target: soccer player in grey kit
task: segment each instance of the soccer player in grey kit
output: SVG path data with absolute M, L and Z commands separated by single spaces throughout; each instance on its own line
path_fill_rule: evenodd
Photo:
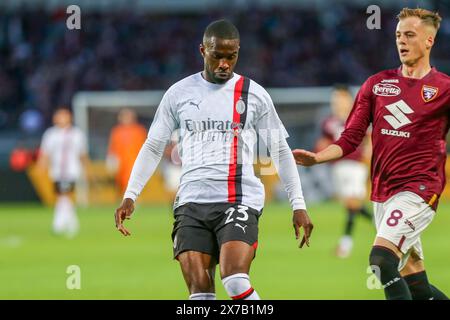
M 372 123 L 372 164 L 371 168 L 372 190 L 371 198 L 374 204 L 374 215 L 377 233 L 370 255 L 370 266 L 383 284 L 386 298 L 407 300 L 414 299 L 446 299 L 445 295 L 428 282 L 423 260 L 423 253 L 420 236 L 433 219 L 437 208 L 439 197 L 445 187 L 446 137 L 449 127 L 450 103 L 450 77 L 430 66 L 430 52 L 440 25 L 441 17 L 436 13 L 420 8 L 414 9 L 404 8 L 398 16 L 399 21 L 396 30 L 396 44 L 402 65 L 397 69 L 383 71 L 368 78 L 359 91 L 344 131 L 337 141 L 318 153 L 298 149 L 293 151 L 294 157 L 299 165 L 309 166 L 340 158 L 354 151 L 361 142 L 370 123 Z
M 299 229 L 303 227 L 305 233 L 299 246 L 308 245 L 313 226 L 307 214 L 299 176 L 292 153 L 286 141 L 288 135 L 276 112 L 269 94 L 257 83 L 233 72 L 238 56 L 240 41 L 238 32 L 234 25 L 224 19 L 212 23 L 206 28 L 200 50 L 204 60 L 204 70 L 181 80 L 168 89 L 159 106 L 146 140 L 135 162 L 122 205 L 116 211 L 116 227 L 125 235 L 129 235 L 122 222 L 134 211 L 134 202 L 160 161 L 164 149 L 174 130 L 180 129 L 179 153 L 182 165 L 182 175 L 174 206 L 175 221 L 172 235 L 175 258 L 179 261 L 190 295 L 189 299 L 202 300 L 215 299 L 215 270 L 218 262 L 223 285 L 228 295 L 233 299 L 257 300 L 259 296 L 250 283 L 249 271 L 258 243 L 258 223 L 264 203 L 264 187 L 253 171 L 253 153 L 257 133 L 265 141 L 282 182 L 287 192 L 293 212 L 293 223 L 296 237 L 299 238 Z

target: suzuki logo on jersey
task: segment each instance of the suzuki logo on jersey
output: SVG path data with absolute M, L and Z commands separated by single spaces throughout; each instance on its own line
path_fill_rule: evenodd
M 400 100 L 396 102 L 385 106 L 389 111 L 392 115 L 387 115 L 383 117 L 394 129 L 397 129 L 401 127 L 410 123 L 411 123 L 411 120 L 404 114 L 412 114 L 414 111 L 402 100 Z
M 378 84 L 374 85 L 372 90 L 375 95 L 382 96 L 397 96 L 401 93 L 401 89 L 397 86 L 392 84 L 386 83 L 376 83 Z
M 425 85 L 423 85 L 421 95 L 422 93 L 422 100 L 423 98 L 424 102 L 428 102 L 434 99 L 437 95 L 439 89 L 438 88 Z
M 407 138 L 411 137 L 409 132 L 399 131 L 396 130 L 412 122 L 405 114 L 411 114 L 415 112 L 402 100 L 398 100 L 400 101 L 385 106 L 387 110 L 391 113 L 391 115 L 387 115 L 383 117 L 395 130 L 381 129 L 381 134 L 402 137 Z

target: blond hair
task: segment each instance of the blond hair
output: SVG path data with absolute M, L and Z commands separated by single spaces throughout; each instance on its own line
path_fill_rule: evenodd
M 437 31 L 439 29 L 442 18 L 440 16 L 438 12 L 434 12 L 421 8 L 412 9 L 410 8 L 403 8 L 397 16 L 398 20 L 401 20 L 410 17 L 416 17 L 420 18 L 423 24 L 431 26 Z

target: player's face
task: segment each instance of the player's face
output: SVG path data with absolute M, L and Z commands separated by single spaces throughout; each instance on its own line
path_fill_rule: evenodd
M 421 59 L 429 56 L 429 51 L 433 43 L 434 37 L 430 29 L 431 27 L 424 25 L 419 17 L 407 17 L 398 22 L 396 32 L 396 43 L 400 59 L 402 63 L 408 66 L 413 66 Z
M 131 110 L 125 109 L 120 111 L 119 113 L 118 120 L 120 124 L 127 125 L 128 125 L 132 124 L 136 122 L 136 114 Z
M 333 113 L 336 116 L 340 119 L 344 121 L 346 120 L 352 108 L 353 103 L 353 99 L 351 95 L 348 91 L 344 90 L 336 90 L 332 92 L 331 101 L 331 105 Z
M 239 45 L 239 39 L 221 39 L 214 37 L 208 39 L 202 44 L 200 46 L 200 51 L 204 59 L 204 68 L 206 80 L 219 84 L 225 83 L 227 81 L 232 77 L 234 69 L 238 59 Z
M 63 128 L 66 127 L 70 126 L 72 121 L 72 117 L 70 112 L 66 110 L 59 110 L 54 114 L 53 121 L 55 125 Z

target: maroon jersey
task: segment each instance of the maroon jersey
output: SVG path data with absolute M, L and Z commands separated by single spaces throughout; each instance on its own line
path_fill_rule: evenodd
M 323 121 L 322 126 L 322 135 L 328 139 L 333 142 L 338 140 L 345 128 L 345 124 L 342 120 L 335 116 L 331 115 Z M 340 159 L 341 160 L 347 160 L 362 161 L 363 157 L 363 152 L 361 144 L 355 151 L 351 153 Z
M 335 143 L 341 147 L 345 155 L 352 153 L 361 142 L 370 123 L 372 123 L 372 138 L 373 150 L 371 171 L 372 187 L 371 200 L 378 202 L 384 202 L 397 193 L 403 191 L 410 191 L 417 194 L 436 209 L 437 201 L 445 186 L 445 177 L 446 145 L 445 138 L 449 128 L 450 102 L 450 77 L 438 71 L 434 68 L 422 79 L 413 79 L 402 76 L 400 68 L 381 72 L 370 77 L 362 86 L 357 96 L 351 113 L 346 123 L 346 127 L 340 139 Z

